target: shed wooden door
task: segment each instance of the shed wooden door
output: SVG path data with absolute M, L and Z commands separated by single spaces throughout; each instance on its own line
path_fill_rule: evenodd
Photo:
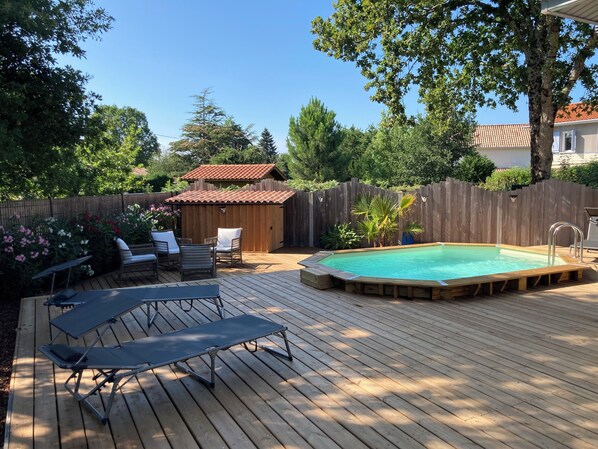
M 284 226 L 283 222 L 284 218 L 284 210 L 282 205 L 270 205 L 271 216 L 270 220 L 269 241 L 269 247 L 268 251 L 271 252 L 284 246 Z

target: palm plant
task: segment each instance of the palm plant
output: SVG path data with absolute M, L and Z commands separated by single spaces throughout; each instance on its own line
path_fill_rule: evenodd
M 368 243 L 372 243 L 376 246 L 385 246 L 392 238 L 398 227 L 398 219 L 403 216 L 415 201 L 415 196 L 411 194 L 405 194 L 399 202 L 389 196 L 377 195 L 373 197 L 365 195 L 359 196 L 351 212 L 363 218 L 358 223 L 358 227 L 362 235 L 367 239 Z

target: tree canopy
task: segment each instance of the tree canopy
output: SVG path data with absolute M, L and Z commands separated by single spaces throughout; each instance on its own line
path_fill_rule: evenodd
M 417 86 L 430 111 L 451 111 L 472 112 L 482 106 L 494 106 L 499 103 L 514 109 L 520 96 L 527 96 L 530 122 L 532 179 L 538 181 L 550 177 L 552 160 L 552 133 L 557 110 L 571 102 L 571 91 L 576 84 L 582 84 L 588 104 L 598 104 L 598 65 L 591 61 L 598 45 L 598 30 L 590 25 L 541 14 L 541 0 L 486 1 L 454 0 L 439 2 L 424 0 L 384 0 L 373 2 L 362 0 L 337 0 L 333 14 L 328 18 L 317 17 L 312 23 L 316 48 L 338 59 L 355 62 L 367 80 L 366 88 L 374 91 L 372 98 L 386 105 L 395 116 L 404 117 L 403 99 L 410 88 Z
M 171 144 L 170 150 L 193 165 L 208 164 L 212 158 L 226 148 L 242 151 L 252 145 L 255 138 L 251 125 L 245 128 L 240 125 L 219 106 L 215 102 L 211 97 L 212 93 L 211 89 L 204 89 L 199 95 L 195 95 L 194 109 L 191 120 L 185 124 L 182 129 L 183 138 Z
M 296 178 L 321 182 L 336 179 L 341 163 L 340 155 L 338 148 L 342 137 L 340 126 L 335 118 L 336 114 L 325 107 L 321 101 L 316 98 L 311 98 L 307 105 L 302 107 L 298 118 L 290 117 L 289 131 L 287 143 L 289 157 L 287 161 L 292 178 Z
M 0 170 L 3 175 L 0 180 L 0 196 L 5 198 L 13 196 L 27 196 L 35 192 L 43 194 L 51 194 L 63 180 L 57 171 L 62 161 L 74 158 L 74 148 L 83 133 L 95 96 L 85 90 L 87 76 L 69 66 L 60 67 L 55 59 L 58 54 L 82 57 L 86 54 L 80 44 L 89 38 L 95 38 L 109 29 L 112 19 L 102 8 L 95 8 L 90 0 L 8 0 L 0 4 Z

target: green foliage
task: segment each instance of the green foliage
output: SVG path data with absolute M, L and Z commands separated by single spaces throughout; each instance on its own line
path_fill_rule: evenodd
M 206 88 L 201 94 L 195 96 L 195 108 L 191 120 L 184 125 L 182 129 L 183 138 L 172 143 L 169 150 L 193 166 L 209 163 L 211 158 L 228 148 L 238 151 L 244 150 L 253 144 L 255 137 L 250 126 L 244 128 L 234 121 L 232 117 L 226 115 L 223 109 L 217 105 L 211 97 L 212 91 Z
M 336 224 L 331 228 L 324 232 L 321 237 L 321 244 L 324 249 L 333 250 L 338 250 L 349 249 L 357 247 L 361 239 L 361 236 L 347 224 Z
M 337 186 L 340 184 L 336 181 L 332 180 L 333 181 L 320 182 L 298 179 L 292 179 L 287 181 L 287 185 L 288 185 L 294 189 L 309 192 L 317 191 L 322 190 L 326 190 Z
M 94 195 L 100 195 L 127 192 L 137 192 L 145 190 L 145 179 L 134 174 L 132 170 L 139 161 L 146 161 L 153 155 L 157 154 L 158 147 L 155 135 L 149 130 L 145 116 L 142 112 L 130 107 L 120 108 L 113 106 L 99 106 L 91 116 L 83 140 L 77 145 L 76 150 L 79 186 L 75 194 Z
M 365 158 L 368 149 L 377 131 L 375 127 L 369 126 L 367 130 L 363 131 L 353 126 L 342 129 L 342 138 L 339 146 L 339 150 L 341 162 L 337 179 L 342 181 L 354 178 L 361 178 L 366 171 L 368 162 Z
M 276 161 L 276 165 L 279 170 L 284 174 L 287 179 L 291 179 L 292 178 L 289 167 L 290 155 L 287 153 L 281 153 L 283 154 L 279 154 Z
M 35 293 L 34 288 L 37 283 L 31 280 L 32 276 L 47 267 L 59 263 L 85 255 L 88 251 L 89 240 L 85 236 L 81 226 L 51 218 L 44 220 L 39 220 L 31 227 L 15 224 L 7 228 L 0 226 L 0 287 L 6 296 L 17 298 Z M 74 276 L 81 274 L 93 275 L 93 271 L 89 265 L 85 265 L 74 271 Z
M 415 196 L 411 194 L 405 194 L 399 202 L 389 196 L 377 195 L 373 197 L 365 195 L 359 196 L 353 207 L 352 213 L 362 218 L 358 223 L 358 228 L 362 235 L 367 239 L 368 243 L 373 243 L 374 246 L 386 246 L 391 240 L 398 228 L 398 220 L 406 214 L 409 209 L 415 202 Z
M 262 133 L 258 143 L 258 146 L 261 150 L 265 156 L 265 163 L 272 163 L 276 162 L 278 155 L 277 148 L 273 137 L 266 127 Z
M 403 124 L 395 123 L 388 126 L 380 126 L 371 144 L 363 157 L 363 176 L 378 185 L 384 187 L 396 185 L 422 185 L 441 181 L 452 175 L 459 160 L 465 155 L 471 152 L 471 135 L 473 128 L 473 122 L 469 119 L 452 118 L 450 127 L 446 127 L 444 122 L 439 123 L 431 118 L 418 116 L 412 124 Z
M 414 0 L 387 0 L 381 1 L 337 0 L 333 14 L 328 18 L 316 17 L 312 23 L 312 31 L 316 36 L 314 47 L 337 59 L 354 62 L 367 81 L 365 87 L 373 91 L 372 99 L 388 106 L 393 118 L 405 119 L 404 98 L 416 85 L 421 99 L 435 118 L 444 119 L 449 111 L 472 113 L 482 106 L 494 107 L 498 102 L 514 110 L 520 97 L 526 96 L 530 107 L 529 114 L 534 181 L 550 177 L 552 130 L 556 111 L 571 102 L 571 90 L 578 84 L 583 88 L 586 100 L 595 104 L 598 100 L 598 65 L 593 57 L 598 47 L 598 39 L 591 25 L 542 14 L 540 1 L 517 0 L 507 1 L 492 0 L 475 2 Z
M 103 9 L 94 7 L 90 0 L 15 0 L 3 2 L 0 8 L 0 170 L 0 199 L 37 196 L 61 195 L 71 191 L 70 179 L 72 167 L 63 167 L 64 163 L 74 159 L 74 147 L 83 133 L 95 96 L 84 91 L 88 76 L 70 66 L 60 67 L 56 60 L 56 55 L 68 55 L 80 58 L 86 55 L 80 44 L 89 38 L 95 38 L 109 29 L 112 20 Z
M 460 180 L 477 184 L 483 183 L 493 173 L 496 168 L 495 164 L 486 156 L 480 154 L 476 152 L 472 154 L 464 156 L 459 163 L 453 176 Z
M 135 154 L 134 166 L 141 165 L 147 165 L 154 156 L 158 155 L 160 150 L 156 135 L 151 131 L 145 114 L 137 109 L 127 106 L 120 108 L 114 105 L 103 105 L 96 107 L 94 114 L 99 117 L 103 125 L 105 132 L 110 136 L 110 140 L 114 145 L 122 147 L 126 142 L 130 142 L 132 150 Z
M 173 182 L 172 183 L 169 179 L 161 190 L 163 192 L 180 192 L 186 189 L 189 185 L 188 181 L 178 179 Z
M 150 160 L 147 168 L 149 177 L 166 176 L 170 178 L 175 178 L 180 177 L 195 167 L 195 166 L 172 151 L 166 151 L 165 153 L 161 153 L 156 155 Z
M 269 162 L 266 155 L 261 148 L 251 145 L 244 148 L 236 148 L 226 147 L 210 158 L 209 164 L 261 164 Z
M 327 109 L 318 98 L 311 98 L 307 105 L 302 107 L 298 118 L 290 117 L 289 132 L 287 139 L 287 144 L 289 156 L 289 168 L 293 178 L 304 179 L 310 179 L 320 182 L 337 179 L 342 176 L 343 162 L 338 149 L 342 136 L 339 125 L 335 119 L 335 113 Z
M 586 185 L 593 188 L 598 188 L 598 160 L 580 165 L 571 166 L 567 164 L 562 164 L 560 168 L 555 171 L 554 177 L 561 180 Z
M 529 168 L 516 167 L 507 170 L 495 171 L 491 176 L 487 178 L 485 183 L 480 186 L 486 189 L 494 191 L 508 191 L 512 190 L 513 186 L 522 185 L 527 185 L 531 184 L 531 173 Z

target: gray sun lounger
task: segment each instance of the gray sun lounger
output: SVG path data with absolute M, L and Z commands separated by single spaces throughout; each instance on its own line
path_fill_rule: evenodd
M 219 285 L 215 285 L 176 286 L 170 287 L 141 287 L 106 290 L 95 290 L 79 292 L 72 290 L 66 290 L 57 294 L 48 300 L 45 304 L 65 308 L 78 306 L 116 292 L 122 293 L 140 301 L 146 306 L 148 328 L 153 323 L 158 313 L 159 303 L 177 302 L 183 311 L 188 312 L 192 309 L 195 300 L 210 301 L 215 307 L 220 318 L 224 318 L 225 314 L 224 305 L 219 293 Z
M 272 348 L 261 346 L 264 350 L 292 361 L 292 357 L 284 326 L 252 315 L 243 315 L 169 333 L 126 342 L 114 347 L 79 347 L 60 344 L 50 344 L 38 348 L 44 355 L 60 368 L 73 370 L 71 375 L 64 384 L 66 390 L 104 423 L 107 423 L 116 392 L 139 373 L 172 364 L 181 369 L 195 379 L 213 388 L 215 384 L 215 360 L 218 352 L 236 345 L 244 345 L 247 350 L 257 351 L 257 339 L 277 335 L 283 339 L 287 354 Z M 184 363 L 189 359 L 209 354 L 210 360 L 210 378 L 206 379 Z M 112 384 L 103 412 L 94 406 L 88 398 L 99 392 L 110 383 Z M 81 380 L 85 370 L 96 370 L 93 378 L 98 384 L 86 392 L 80 392 Z M 86 326 L 76 326 L 71 330 L 63 321 L 61 330 L 70 335 L 80 333 Z M 256 345 L 252 348 L 247 346 L 252 341 Z M 86 306 L 82 305 L 72 311 L 77 311 Z

